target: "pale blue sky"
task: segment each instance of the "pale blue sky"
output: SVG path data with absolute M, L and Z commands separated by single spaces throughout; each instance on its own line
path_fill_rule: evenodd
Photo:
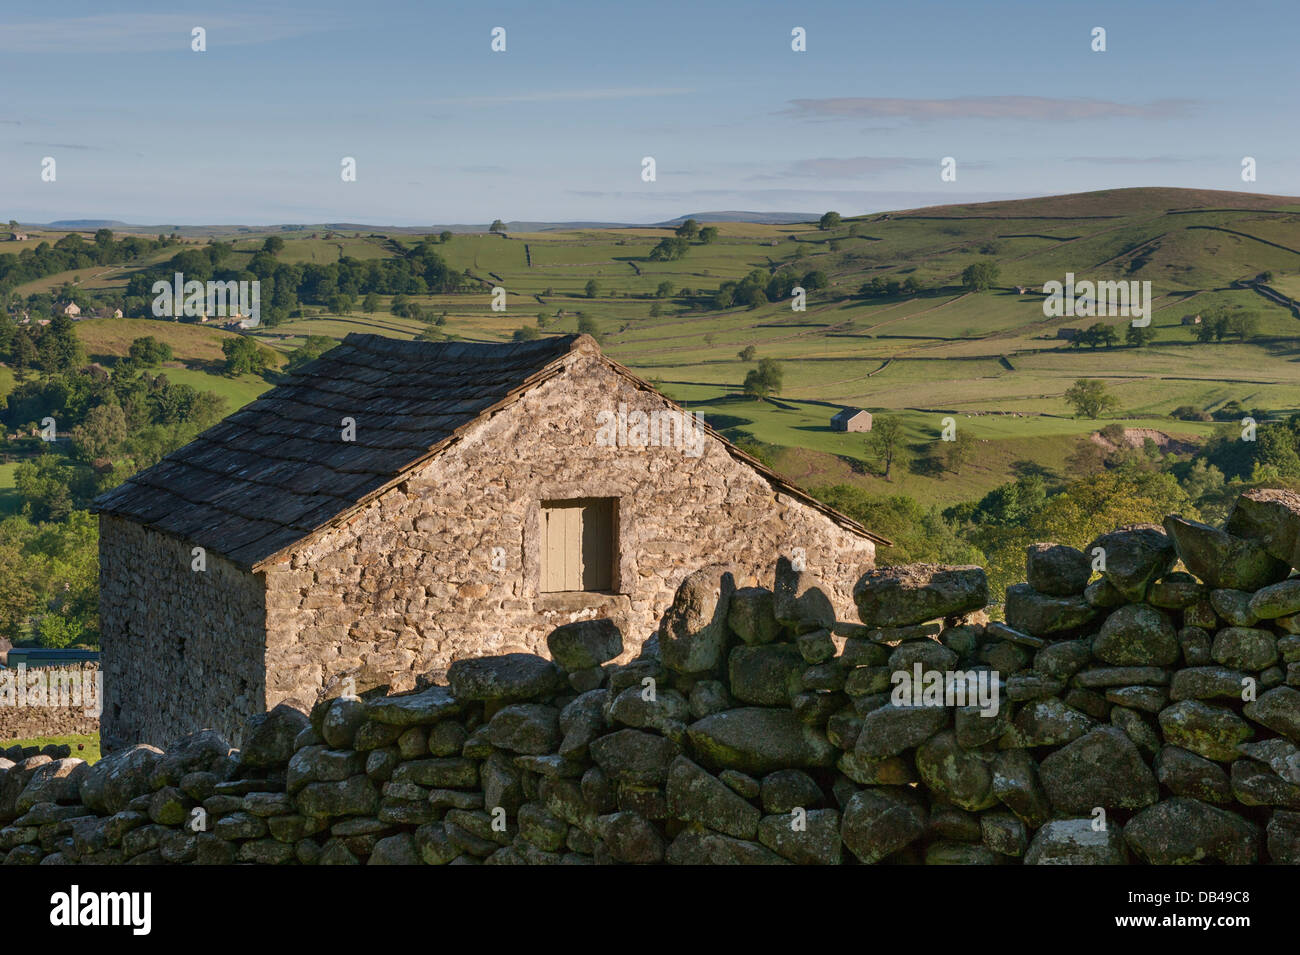
M 5 95 L 0 111 L 0 217 L 32 222 L 91 217 L 160 224 L 352 221 L 404 225 L 519 219 L 649 221 L 714 209 L 863 212 L 936 203 L 1150 184 L 1300 194 L 1300 139 L 1294 113 L 1300 9 L 1294 2 L 855 2 L 604 2 L 448 4 L 425 2 L 120 2 L 65 0 L 54 11 L 8 3 L 0 16 Z M 946 155 L 958 160 L 957 182 L 940 182 L 939 161 Z M 789 36 L 796 25 L 807 29 L 807 53 L 792 52 Z M 1258 182 L 1241 182 L 1242 156 L 1258 160 Z M 190 51 L 192 27 L 207 28 L 207 53 Z M 357 158 L 357 182 L 340 181 L 343 156 Z M 657 182 L 641 181 L 641 157 L 656 157 Z M 490 51 L 490 30 L 507 29 L 507 52 Z M 1095 26 L 1107 29 L 1107 52 L 1089 49 Z M 57 161 L 57 182 L 41 182 L 41 159 Z

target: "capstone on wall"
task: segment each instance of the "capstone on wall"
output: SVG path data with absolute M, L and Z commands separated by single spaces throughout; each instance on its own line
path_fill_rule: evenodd
M 359 690 L 378 683 L 410 688 L 418 674 L 445 667 L 458 658 L 516 650 L 546 653 L 544 635 L 561 624 L 590 617 L 610 617 L 624 634 L 629 658 L 654 631 L 677 586 L 689 571 L 720 562 L 736 568 L 739 584 L 771 583 L 772 554 L 803 552 L 807 568 L 827 581 L 853 581 L 874 564 L 874 545 L 803 502 L 773 488 L 762 476 L 730 455 L 721 442 L 703 434 L 703 452 L 693 457 L 677 447 L 612 447 L 598 443 L 598 412 L 670 410 L 665 398 L 639 388 L 592 355 L 574 353 L 569 371 L 532 388 L 522 399 L 471 427 L 459 442 L 355 515 L 348 523 L 306 542 L 267 569 L 267 706 L 292 698 L 309 699 L 343 673 L 355 677 Z M 540 593 L 540 501 L 583 497 L 617 498 L 617 565 L 613 593 L 600 595 Z M 846 584 L 830 594 L 844 615 L 850 614 L 851 598 Z M 357 428 L 366 427 L 364 409 L 357 409 Z
M 178 733 L 212 727 L 232 740 L 241 739 L 245 721 L 266 709 L 264 590 L 261 575 L 249 574 L 214 553 L 206 553 L 206 570 L 193 570 L 191 545 L 111 515 L 99 515 L 99 576 L 104 703 L 100 731 L 105 749 L 141 742 L 162 745 Z

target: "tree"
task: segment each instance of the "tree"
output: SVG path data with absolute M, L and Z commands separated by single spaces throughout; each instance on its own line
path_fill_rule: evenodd
M 584 313 L 579 313 L 577 323 L 577 330 L 579 334 L 588 334 L 598 342 L 602 341 L 602 334 L 598 325 L 594 318 Z
M 819 220 L 818 228 L 823 231 L 833 229 L 839 227 L 842 222 L 842 218 L 838 212 L 828 211 Z
M 983 554 L 975 547 L 958 537 L 952 524 L 935 505 L 927 509 L 906 495 L 873 495 L 860 487 L 844 485 L 813 489 L 814 495 L 830 506 L 889 538 L 894 546 L 881 549 L 876 559 L 879 565 L 890 564 L 895 565 L 918 562 L 962 565 L 983 563 Z
M 1104 413 L 1118 405 L 1118 400 L 1106 390 L 1105 385 L 1101 380 L 1081 379 L 1076 380 L 1064 395 L 1066 401 L 1074 408 L 1076 415 L 1096 420 Z
M 752 370 L 746 375 L 742 387 L 745 395 L 754 398 L 764 398 L 771 394 L 779 393 L 783 385 L 783 370 L 779 362 L 770 358 L 765 358 L 760 360 L 757 368 Z
M 129 348 L 129 358 L 135 365 L 146 368 L 155 367 L 173 358 L 173 351 L 170 345 L 151 336 L 144 336 L 133 340 Z
M 275 255 L 282 251 L 285 245 L 284 239 L 278 236 L 269 236 L 263 244 L 263 251 Z
M 37 341 L 38 363 L 42 371 L 49 375 L 60 375 L 83 366 L 86 361 L 86 352 L 76 336 L 74 319 L 61 314 L 56 316 L 44 330 Z
M 52 453 L 45 453 L 37 456 L 34 461 L 20 463 L 13 474 L 18 497 L 23 501 L 23 512 L 35 522 L 61 521 L 85 501 L 87 469 L 78 469 L 66 464 L 62 456 Z
M 1131 346 L 1141 348 L 1151 343 L 1155 338 L 1155 331 L 1149 326 L 1141 327 L 1130 324 L 1126 331 L 1125 336 L 1126 343 Z
M 314 335 L 309 335 L 303 344 L 291 352 L 284 369 L 291 372 L 297 371 L 307 364 L 313 361 L 332 348 L 338 343 L 335 339 L 326 336 Z
M 540 337 L 540 333 L 536 327 L 530 326 L 523 326 L 513 331 L 512 340 L 516 342 L 520 342 L 536 340 Z
M 585 294 L 587 298 L 592 299 L 596 298 L 600 289 L 599 283 L 594 278 L 588 280 L 585 286 Z
M 901 463 L 907 452 L 906 438 L 901 422 L 896 418 L 876 418 L 873 423 L 873 428 L 866 440 L 867 452 L 883 467 L 883 475 L 887 480 L 895 463 Z
M 818 270 L 808 272 L 804 275 L 800 283 L 809 292 L 822 289 L 827 287 L 829 283 L 825 272 Z
M 666 298 L 672 295 L 673 291 L 673 285 L 671 281 L 666 280 L 659 283 L 656 290 L 656 296 L 660 298 Z
M 439 241 L 444 244 L 450 241 L 453 237 L 453 233 L 447 229 L 439 233 Z
M 90 408 L 82 423 L 73 428 L 71 436 L 74 454 L 78 459 L 86 463 L 92 463 L 99 459 L 108 457 L 118 449 L 127 438 L 127 423 L 125 414 L 115 400 Z
M 378 310 L 380 302 L 379 295 L 372 291 L 367 293 L 362 302 L 362 311 L 368 314 L 372 314 Z
M 701 229 L 699 233 L 699 239 L 701 243 L 706 245 L 711 244 L 716 241 L 719 235 L 719 231 L 717 227 L 711 226 L 706 226 Z
M 744 361 L 751 361 L 755 358 L 756 352 L 756 347 L 751 344 L 744 347 L 738 354 L 739 358 Z
M 492 223 L 489 232 L 497 234 L 503 234 L 506 232 L 506 228 L 501 219 L 495 219 Z
M 1118 334 L 1114 327 L 1106 323 L 1096 322 L 1078 335 L 1072 345 L 1086 344 L 1094 349 L 1103 344 L 1108 348 L 1113 347 L 1118 341 Z
M 688 218 L 675 229 L 675 235 L 688 240 L 694 239 L 699 234 L 700 230 L 698 222 L 692 218 Z
M 960 428 L 955 435 L 953 441 L 943 442 L 943 455 L 946 469 L 955 474 L 960 473 L 961 468 L 971 457 L 975 449 L 975 441 L 968 431 Z
M 239 336 L 222 342 L 222 349 L 225 359 L 224 371 L 227 376 L 235 377 L 247 373 L 259 374 L 267 367 L 268 357 L 264 349 L 251 337 Z
M 963 287 L 970 291 L 983 291 L 995 286 L 999 279 L 1000 271 L 996 263 L 989 261 L 984 261 L 971 264 L 963 272 L 961 276 Z
M 1259 328 L 1259 315 L 1252 311 L 1235 311 L 1227 317 L 1226 326 L 1227 331 L 1237 337 L 1239 341 L 1243 342 L 1255 337 Z
M 685 238 L 675 236 L 663 238 L 651 251 L 648 258 L 652 261 L 671 261 L 682 258 L 689 249 L 689 243 Z

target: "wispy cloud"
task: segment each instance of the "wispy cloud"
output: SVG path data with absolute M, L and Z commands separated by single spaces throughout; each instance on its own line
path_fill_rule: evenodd
M 1193 158 L 1185 156 L 1126 157 L 1122 156 L 1101 157 L 1095 156 L 1084 156 L 1080 157 L 1067 157 L 1064 162 L 1099 165 L 1162 165 L 1191 162 Z
M 1189 100 L 1166 99 L 1143 104 L 1080 98 L 1058 98 L 1027 96 L 984 96 L 940 99 L 910 98 L 848 97 L 791 100 L 784 114 L 806 119 L 897 119 L 919 122 L 968 119 L 993 120 L 1070 121 L 1114 117 L 1156 119 L 1171 118 L 1185 113 L 1193 103 Z
M 491 96 L 472 96 L 438 99 L 430 101 L 430 105 L 456 105 L 479 106 L 507 104 L 630 99 L 691 94 L 693 89 L 676 87 L 624 87 L 618 88 L 537 91 Z
M 21 145 L 48 148 L 66 149 L 80 151 L 105 151 L 100 147 L 85 144 L 61 143 L 26 141 Z
M 211 15 L 166 13 L 162 14 L 104 15 L 0 23 L 0 51 L 14 53 L 67 53 L 74 51 L 89 55 L 113 55 L 124 52 L 189 51 L 193 27 L 204 27 L 210 44 L 242 45 L 262 43 L 329 29 L 327 18 L 321 16 L 303 17 L 218 13 Z
M 789 164 L 781 175 L 765 175 L 757 178 L 781 178 L 785 177 L 814 178 L 845 178 L 866 176 L 922 166 L 933 161 L 912 157 L 846 157 L 842 158 L 814 158 L 798 160 Z
M 913 208 L 931 205 L 1024 198 L 1029 192 L 967 192 L 899 190 L 870 190 L 833 188 L 815 189 L 776 188 L 770 189 L 737 189 L 717 188 L 658 192 L 614 190 L 566 190 L 564 194 L 584 198 L 608 201 L 633 201 L 666 205 L 705 202 L 732 208 L 756 207 L 775 208 L 792 208 L 803 204 L 807 208 L 819 208 L 824 200 L 830 198 L 858 208 L 883 210 Z

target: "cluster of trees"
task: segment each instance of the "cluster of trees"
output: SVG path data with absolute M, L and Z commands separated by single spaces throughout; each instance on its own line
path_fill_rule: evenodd
M 993 287 L 999 282 L 1000 270 L 997 264 L 992 261 L 983 261 L 968 265 L 961 275 L 963 287 L 969 291 L 983 291 Z
M 1293 413 L 1282 420 L 1266 421 L 1262 413 L 1255 411 L 1252 416 L 1258 415 L 1252 441 L 1248 440 L 1239 419 L 1221 425 L 1203 447 L 1198 456 L 1221 471 L 1227 480 L 1248 481 L 1252 483 L 1300 482 L 1300 413 Z
M 348 314 L 360 300 L 367 311 L 376 311 L 380 295 L 409 296 L 456 292 L 475 281 L 468 273 L 451 269 L 436 249 L 441 237 L 427 236 L 399 257 L 363 261 L 348 255 L 328 265 L 281 263 L 277 257 L 284 240 L 272 236 L 246 264 L 235 261 L 233 246 L 216 240 L 201 248 L 187 248 L 162 264 L 135 274 L 128 282 L 126 293 L 127 311 L 131 314 L 148 314 L 153 301 L 152 285 L 159 280 L 173 281 L 175 273 L 182 273 L 187 281 L 259 281 L 262 324 L 273 326 L 289 318 L 304 305 L 322 306 L 341 314 Z
M 34 637 L 42 645 L 55 648 L 76 645 L 96 646 L 98 642 L 98 556 L 96 519 L 88 511 L 75 511 L 62 522 L 38 524 L 22 514 L 0 519 L 0 566 L 6 570 L 0 576 L 0 635 L 14 644 Z
M 1039 470 L 1028 468 L 1024 474 L 977 499 L 940 509 L 924 507 L 906 495 L 875 495 L 859 487 L 843 485 L 814 489 L 815 496 L 892 540 L 895 546 L 878 550 L 876 559 L 883 564 L 922 562 L 983 565 L 989 573 L 991 593 L 1001 594 L 1008 585 L 1024 580 L 1025 547 L 1037 541 L 1055 541 L 1082 548 L 1095 537 L 1123 524 L 1156 521 L 1173 512 L 1195 517 L 1204 513 L 1196 508 L 1207 487 L 1211 496 L 1222 497 L 1222 475 L 1218 484 L 1206 468 L 1189 468 L 1186 482 L 1148 463 L 1127 463 L 1122 466 L 1093 473 L 1065 483 L 1053 483 Z
M 1198 343 L 1222 342 L 1225 338 L 1232 337 L 1243 342 L 1255 337 L 1259 331 L 1260 318 L 1258 313 L 1247 309 L 1219 307 L 1202 313 L 1201 323 L 1187 326 Z
M 118 241 L 110 229 L 99 229 L 90 242 L 77 233 L 69 233 L 53 243 L 43 242 L 14 254 L 0 254 L 0 301 L 8 302 L 14 289 L 19 285 L 62 272 L 132 262 L 157 251 L 180 243 L 180 237 L 159 235 L 155 240 L 131 235 Z
M 54 419 L 56 442 L 28 436 L 11 443 L 13 450 L 29 454 L 15 469 L 15 484 L 21 511 L 0 521 L 0 601 L 0 634 L 14 641 L 35 637 L 44 646 L 96 643 L 96 524 L 86 508 L 90 499 L 185 443 L 225 414 L 225 399 L 151 371 L 173 357 L 171 347 L 151 335 L 135 339 L 110 372 L 89 364 L 71 322 L 54 321 L 34 339 L 38 361 L 29 364 L 4 400 L 0 421 L 8 430 L 32 433 L 48 418 Z M 10 334 L 8 348 L 20 339 Z
M 33 323 L 25 325 L 16 324 L 6 317 L 0 317 L 0 359 L 10 366 L 20 381 L 30 374 L 59 375 L 85 364 L 86 354 L 75 333 L 75 322 L 69 317 L 59 314 L 45 326 Z
M 770 395 L 779 393 L 783 386 L 783 369 L 779 361 L 769 358 L 764 358 L 759 361 L 757 368 L 749 370 L 743 382 L 742 389 L 745 395 L 752 398 L 765 398 Z
M 691 241 L 697 239 L 703 244 L 708 245 L 717 240 L 719 233 L 718 227 L 710 226 L 701 227 L 695 219 L 689 217 L 674 230 L 675 236 Z
M 233 377 L 248 373 L 260 374 L 272 365 L 274 359 L 271 351 L 251 337 L 239 336 L 223 341 L 221 347 L 225 359 L 223 371 L 227 375 Z
M 701 244 L 708 245 L 717 240 L 719 233 L 718 228 L 711 226 L 700 227 L 696 220 L 688 218 L 674 230 L 674 235 L 663 239 L 651 250 L 648 257 L 650 261 L 675 261 L 684 257 L 689 250 L 692 240 L 698 240 Z
M 887 278 L 883 276 L 876 276 L 860 287 L 858 294 L 863 297 L 890 297 L 902 294 L 914 295 L 925 291 L 925 286 L 916 276 L 909 276 L 901 281 L 896 278 Z
M 762 269 L 755 269 L 739 281 L 724 281 L 712 297 L 712 306 L 716 309 L 727 309 L 739 306 L 755 307 L 773 301 L 779 301 L 790 297 L 795 287 L 800 287 L 810 293 L 827 288 L 830 283 L 825 272 L 820 270 L 811 270 L 801 275 L 788 268 L 784 268 L 771 274 Z

